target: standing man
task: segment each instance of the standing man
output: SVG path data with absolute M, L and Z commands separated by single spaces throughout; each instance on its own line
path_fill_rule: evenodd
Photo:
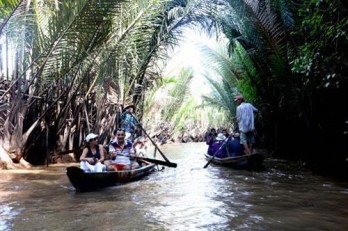
M 249 155 L 253 153 L 253 144 L 255 143 L 254 128 L 254 112 L 255 112 L 259 111 L 252 104 L 244 102 L 244 97 L 240 95 L 235 97 L 235 102 L 237 103 L 236 116 L 240 133 L 240 143 L 243 144 L 246 152 Z

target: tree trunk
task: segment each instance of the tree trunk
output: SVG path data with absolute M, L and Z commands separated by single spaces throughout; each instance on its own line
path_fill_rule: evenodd
M 14 163 L 10 157 L 8 152 L 1 146 L 0 147 L 0 168 L 5 169 L 15 169 Z

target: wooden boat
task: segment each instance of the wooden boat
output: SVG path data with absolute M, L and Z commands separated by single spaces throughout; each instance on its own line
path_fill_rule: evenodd
M 102 172 L 86 172 L 79 168 L 75 166 L 67 167 L 67 175 L 71 183 L 77 191 L 90 191 L 107 187 L 114 186 L 124 183 L 133 181 L 138 180 L 149 174 L 155 170 L 156 164 L 150 163 L 139 168 L 131 170 L 112 171 Z
M 235 156 L 223 158 L 214 157 L 206 153 L 205 158 L 209 161 L 211 160 L 213 164 L 228 166 L 239 169 L 254 169 L 258 170 L 262 168 L 262 164 L 264 159 L 264 155 L 261 153 L 256 153 L 249 155 Z

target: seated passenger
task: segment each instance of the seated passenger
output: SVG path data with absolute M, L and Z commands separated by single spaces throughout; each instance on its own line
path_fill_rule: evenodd
M 205 138 L 206 144 L 208 144 L 208 145 L 214 141 L 215 141 L 217 134 L 216 130 L 214 129 L 216 128 L 211 128 L 210 132 L 207 134 Z
M 213 140 L 210 141 L 207 154 L 213 156 L 220 158 L 223 158 L 227 157 L 227 153 L 226 142 L 225 143 L 226 137 L 221 133 L 219 133 L 216 138 L 215 141 Z
M 104 160 L 104 149 L 102 145 L 98 144 L 98 138 L 97 140 L 98 135 L 91 133 L 86 136 L 85 141 L 87 142 L 80 157 L 80 168 L 84 170 L 84 171 L 95 172 L 101 172 L 106 170 L 106 166 L 103 164 Z
M 120 164 L 124 165 L 123 169 L 125 170 L 134 169 L 139 167 L 139 165 L 135 159 L 130 156 L 135 154 L 135 152 L 132 143 L 128 140 L 125 139 L 126 134 L 124 129 L 119 129 L 114 132 L 116 139 L 110 143 L 109 147 L 109 151 L 110 157 L 113 160 L 107 162 L 107 170 L 114 170 L 114 166 L 111 165 L 116 164 Z
M 244 145 L 240 143 L 240 134 L 238 133 L 234 133 L 233 132 L 232 137 L 227 143 L 227 147 L 228 155 L 233 157 L 234 156 L 239 156 L 244 155 Z
M 138 137 L 135 141 L 134 146 L 135 152 L 137 156 L 141 156 L 146 157 L 147 149 L 146 141 L 145 137 L 141 136 L 142 137 Z
M 225 137 L 229 137 L 230 135 L 227 131 L 227 129 L 222 129 L 222 133 Z

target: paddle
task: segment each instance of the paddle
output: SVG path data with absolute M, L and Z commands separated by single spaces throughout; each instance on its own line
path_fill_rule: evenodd
M 165 166 L 172 167 L 176 168 L 177 166 L 177 164 L 172 162 L 164 161 L 156 159 L 155 159 L 144 157 L 137 156 L 133 155 L 129 155 L 129 157 L 131 157 L 142 160 L 157 164 Z M 120 156 L 125 156 L 127 155 L 119 154 L 117 155 Z
M 148 157 L 143 157 L 131 156 L 138 159 L 147 161 L 153 163 L 166 166 L 176 168 L 177 166 L 177 164 L 172 162 L 163 161 L 155 159 L 147 158 Z
M 207 168 L 210 163 L 214 160 L 216 155 L 221 148 L 224 147 L 225 147 L 225 145 L 228 139 L 225 139 L 224 141 L 219 148 L 214 154 L 212 157 L 206 164 L 203 168 Z

